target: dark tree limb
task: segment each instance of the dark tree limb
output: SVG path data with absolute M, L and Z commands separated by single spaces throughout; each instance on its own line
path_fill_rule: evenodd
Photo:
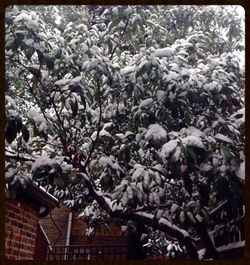
M 197 222 L 196 228 L 199 235 L 202 241 L 205 246 L 207 251 L 206 254 L 208 254 L 209 257 L 213 259 L 219 259 L 219 253 L 216 249 L 212 240 L 209 234 L 207 229 L 207 225 L 204 219 L 203 221 L 199 222 Z
M 113 208 L 111 205 L 111 200 L 103 195 L 100 191 L 96 191 L 90 181 L 89 177 L 85 174 L 83 174 L 83 179 L 84 179 L 90 194 L 97 202 L 99 206 L 109 214 L 111 218 L 120 218 L 125 220 L 129 220 L 152 227 L 155 229 L 159 230 L 176 239 L 185 246 L 188 254 L 192 259 L 198 259 L 198 254 L 195 245 L 194 241 L 186 231 L 178 227 L 164 218 L 160 218 L 159 220 L 156 220 L 153 214 L 150 214 L 142 212 L 127 212 L 122 209 Z

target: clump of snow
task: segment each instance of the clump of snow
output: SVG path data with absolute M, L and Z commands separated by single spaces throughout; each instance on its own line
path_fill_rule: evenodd
M 103 129 L 100 131 L 100 137 L 104 136 L 111 137 L 112 137 L 110 133 Z
M 166 57 L 170 57 L 174 55 L 175 51 L 175 49 L 168 47 L 164 47 L 166 48 L 156 49 L 154 52 L 155 57 L 160 57 L 158 58 Z
M 126 75 L 135 71 L 135 65 L 131 65 L 133 66 L 127 66 L 120 70 L 120 74 L 122 75 Z
M 35 109 L 30 109 L 32 110 L 28 111 L 27 116 L 28 118 L 37 122 L 44 122 L 46 121 L 45 118 L 40 115 Z
M 139 177 L 143 176 L 144 171 L 144 167 L 143 166 L 136 168 L 136 169 L 133 174 L 132 176 L 132 180 L 135 180 Z
M 198 221 L 198 222 L 202 222 L 203 221 L 203 217 L 199 214 L 196 214 L 195 217 Z
M 27 24 L 27 27 L 32 30 L 35 31 L 37 31 L 38 27 L 38 23 L 37 22 L 33 20 L 29 20 Z
M 177 146 L 177 141 L 175 138 L 174 140 L 170 140 L 170 141 L 163 145 L 160 155 L 163 158 L 167 158 L 171 152 L 173 152 Z
M 166 92 L 162 90 L 157 90 L 156 93 L 156 98 L 158 102 L 161 102 L 164 98 L 164 97 L 166 94 Z
M 30 120 L 34 122 L 38 127 L 38 131 L 40 132 L 48 130 L 47 129 L 47 123 L 44 117 L 40 114 L 34 109 L 30 109 L 32 110 L 28 111 L 27 116 Z
M 201 248 L 198 252 L 198 259 L 201 260 L 202 260 L 206 252 L 206 250 L 204 247 L 202 250 Z
M 70 79 L 63 78 L 65 79 L 61 79 L 55 82 L 54 84 L 60 86 L 64 86 L 70 82 Z
M 166 139 L 167 135 L 167 133 L 165 129 L 161 126 L 158 124 L 151 124 L 148 129 L 147 134 L 146 132 L 145 139 L 148 140 L 152 140 L 150 139 L 157 140 L 162 140 Z
M 11 106 L 12 104 L 12 107 L 16 108 L 16 103 L 15 102 L 10 96 L 6 95 L 5 96 L 5 100 L 7 100 L 10 104 Z
M 5 177 L 7 181 L 8 180 L 12 178 L 17 172 L 17 170 L 11 167 L 9 168 L 8 169 L 5 173 Z
M 217 133 L 214 137 L 215 139 L 219 140 L 229 143 L 233 144 L 231 143 L 233 143 L 231 139 L 224 135 L 220 133 Z
M 213 167 L 211 164 L 201 164 L 200 167 L 201 170 L 206 172 L 210 171 Z
M 174 203 L 173 205 L 172 203 L 171 209 L 171 213 L 173 213 L 180 207 L 178 205 Z
M 188 127 L 186 131 L 187 135 L 191 135 L 197 137 L 201 137 L 205 134 L 203 132 L 196 128 L 192 126 L 191 126 L 189 127 Z
M 36 161 L 32 164 L 32 171 L 34 171 L 38 168 L 44 165 L 48 165 L 53 166 L 51 165 L 55 164 L 55 161 L 51 159 L 47 156 L 45 155 L 41 155 L 43 156 L 38 157 Z
M 85 236 L 86 235 L 88 237 L 90 237 L 94 232 L 94 228 L 92 227 L 88 227 L 90 228 L 86 228 Z
M 201 139 L 195 136 L 191 135 L 188 136 L 182 139 L 182 143 L 187 146 L 192 146 L 196 147 L 203 148 L 203 144 Z
M 177 73 L 172 71 L 169 71 L 167 77 L 166 81 L 169 82 L 173 80 L 178 81 L 180 77 L 181 76 Z
M 105 166 L 109 165 L 109 166 L 113 167 L 113 163 L 110 158 L 105 157 L 101 157 L 99 160 L 99 164 Z
M 17 16 L 16 17 L 14 20 L 14 23 L 16 23 L 22 20 L 27 21 L 25 22 L 30 22 L 28 21 L 32 20 L 32 17 L 26 13 L 21 13 Z
M 224 245 L 216 248 L 218 252 L 219 251 L 220 252 L 233 249 L 243 247 L 245 247 L 245 240 L 242 241 L 229 243 L 228 245 Z
M 173 155 L 176 161 L 177 160 L 180 158 L 181 154 L 181 148 L 178 146 L 177 146 L 175 151 Z
M 139 106 L 139 108 L 142 108 L 147 107 L 153 103 L 153 99 L 151 98 L 147 98 L 149 99 L 142 100 Z
M 240 166 L 235 172 L 236 176 L 240 179 L 244 181 L 245 181 L 245 161 L 243 161 L 240 165 Z

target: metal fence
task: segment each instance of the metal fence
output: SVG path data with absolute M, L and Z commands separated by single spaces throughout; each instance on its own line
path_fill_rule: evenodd
M 51 246 L 49 250 L 48 251 L 47 260 L 125 260 L 127 256 L 127 247 L 122 245 L 120 246 L 105 246 L 75 245 L 67 246 L 63 245 L 59 245 L 61 246 Z

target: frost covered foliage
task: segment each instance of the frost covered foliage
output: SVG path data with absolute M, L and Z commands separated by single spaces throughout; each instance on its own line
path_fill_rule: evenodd
M 17 190 L 26 178 L 17 177 L 29 175 L 72 208 L 79 210 L 80 214 L 89 224 L 88 235 L 94 234 L 96 228 L 105 227 L 111 218 L 125 225 L 128 220 L 148 226 L 146 246 L 158 246 L 161 251 L 173 259 L 182 253 L 198 259 L 194 238 L 200 238 L 207 258 L 217 258 L 217 252 L 209 235 L 214 228 L 210 219 L 210 212 L 224 201 L 241 208 L 245 181 L 244 130 L 245 113 L 244 104 L 244 34 L 238 6 L 122 6 L 11 6 L 6 9 L 5 25 L 6 39 L 6 159 L 8 163 L 6 170 L 6 188 L 8 192 Z M 207 227 L 207 232 L 201 232 L 200 223 Z M 155 231 L 159 234 L 160 241 L 153 236 Z

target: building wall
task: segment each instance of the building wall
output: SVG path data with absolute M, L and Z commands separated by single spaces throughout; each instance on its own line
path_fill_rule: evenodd
M 56 208 L 51 212 L 51 216 L 49 215 L 39 221 L 43 228 L 48 238 L 51 245 L 65 245 L 66 243 L 66 238 L 68 221 L 69 211 L 67 207 L 63 205 L 60 205 L 60 208 Z
M 120 229 L 117 225 L 113 224 L 110 226 L 111 230 L 110 232 L 106 232 L 98 233 L 91 239 L 87 238 L 85 235 L 85 231 L 87 227 L 86 223 L 84 223 L 83 219 L 79 219 L 78 217 L 78 213 L 73 213 L 73 216 L 70 245 L 101 245 L 105 246 L 114 245 L 126 245 L 126 237 L 122 236 L 121 237 Z
M 73 212 L 71 232 L 70 239 L 70 245 L 126 245 L 126 237 L 120 235 L 120 231 L 119 227 L 114 224 L 111 227 L 111 233 L 99 233 L 90 240 L 85 235 L 85 230 L 87 227 L 86 223 L 81 219 L 78 218 L 78 213 Z M 55 245 L 66 245 L 66 237 L 68 224 L 69 210 L 66 206 L 60 204 L 60 207 L 53 210 L 51 214 L 54 221 L 60 230 L 61 234 L 57 229 L 54 224 L 49 215 L 46 217 L 40 220 L 40 222 L 44 230 L 45 231 L 52 246 Z
M 39 215 L 38 209 L 35 209 L 33 205 L 27 202 L 20 200 L 10 199 L 6 199 L 5 204 L 5 255 L 7 259 L 16 260 L 32 260 L 34 256 L 35 245 L 36 241 L 37 226 Z
M 47 260 L 47 253 L 49 245 L 49 243 L 46 236 L 45 237 L 44 233 L 39 224 L 37 226 L 37 235 L 35 248 L 34 253 L 34 260 L 45 261 Z

